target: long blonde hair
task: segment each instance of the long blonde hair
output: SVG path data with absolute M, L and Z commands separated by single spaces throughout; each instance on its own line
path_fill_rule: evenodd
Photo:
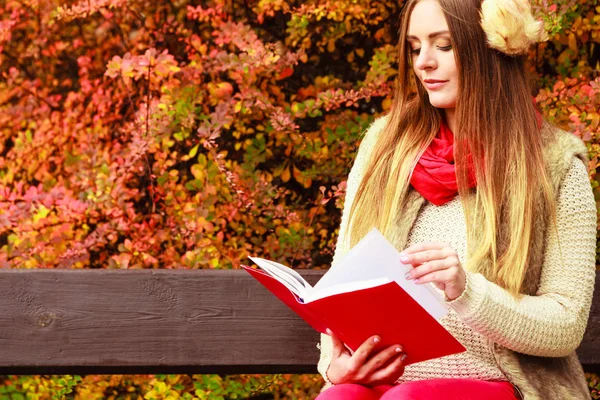
M 468 257 L 466 269 L 483 273 L 488 278 L 515 294 L 519 292 L 524 280 L 531 251 L 536 205 L 543 205 L 555 219 L 554 195 L 545 167 L 543 156 L 543 142 L 531 93 L 530 80 L 525 68 L 525 57 L 510 57 L 489 48 L 479 21 L 480 0 L 438 0 L 447 20 L 459 73 L 459 91 L 456 110 L 455 155 L 459 196 L 465 209 L 468 245 Z M 403 10 L 398 48 L 399 54 L 399 76 L 392 106 L 386 126 L 380 134 L 372 151 L 369 163 L 350 210 L 348 230 L 351 245 L 355 244 L 374 226 L 387 235 L 393 228 L 394 219 L 406 205 L 410 176 L 420 156 L 438 132 L 442 115 L 429 101 L 427 93 L 421 83 L 414 79 L 406 37 L 410 15 L 418 0 L 408 0 Z M 470 150 L 478 183 L 475 191 L 468 188 L 466 156 Z M 416 86 L 416 92 L 408 89 Z

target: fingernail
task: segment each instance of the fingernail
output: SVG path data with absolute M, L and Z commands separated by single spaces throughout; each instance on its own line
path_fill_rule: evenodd
M 380 341 L 381 340 L 377 337 L 375 337 L 374 340 L 375 343 L 379 343 Z
M 326 328 L 326 333 L 329 335 L 333 334 L 332 333 L 332 331 L 328 328 Z
M 409 261 L 408 257 L 404 256 L 402 256 L 401 258 L 400 256 L 400 261 L 404 263 L 405 263 Z
M 409 272 L 408 271 L 405 275 L 405 279 L 410 280 L 411 278 L 411 273 Z
M 401 359 L 403 362 L 407 359 L 407 355 L 405 354 L 404 353 L 401 357 Z
M 395 353 L 399 353 L 403 350 L 399 347 L 396 347 L 395 351 L 397 352 Z
M 414 283 L 419 284 L 420 282 L 420 281 L 418 278 L 414 280 Z

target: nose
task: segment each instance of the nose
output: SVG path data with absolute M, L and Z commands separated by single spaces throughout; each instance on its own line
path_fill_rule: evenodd
M 433 69 L 437 68 L 437 61 L 435 57 L 434 51 L 430 48 L 426 48 L 426 46 L 422 46 L 415 63 L 416 68 L 420 70 Z

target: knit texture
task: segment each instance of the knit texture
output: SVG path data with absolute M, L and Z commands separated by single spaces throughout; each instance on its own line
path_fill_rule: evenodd
M 512 350 L 531 355 L 555 357 L 568 355 L 579 345 L 586 327 L 595 277 L 596 209 L 586 167 L 580 160 L 574 159 L 562 183 L 557 206 L 557 225 L 549 224 L 549 232 L 545 237 L 546 251 L 539 288 L 535 296 L 523 296 L 519 300 L 500 287 L 487 280 L 480 274 L 467 272 L 467 286 L 462 296 L 449 303 L 450 311 L 440 322 L 467 348 L 466 352 L 408 366 L 399 382 L 438 378 L 467 378 L 491 380 L 507 380 L 495 361 L 492 349 L 494 341 Z M 466 262 L 466 226 L 462 205 L 459 197 L 440 207 L 427 203 L 421 210 L 408 238 L 408 245 L 428 241 L 446 242 L 456 251 L 462 264 Z M 369 159 L 371 150 L 385 122 L 382 117 L 371 126 L 361 144 L 349 177 L 339 237 L 332 264 L 338 263 L 350 248 L 345 234 L 349 210 Z M 331 338 L 321 334 L 321 356 L 317 368 L 326 381 L 323 391 L 331 385 L 325 374 L 331 360 Z

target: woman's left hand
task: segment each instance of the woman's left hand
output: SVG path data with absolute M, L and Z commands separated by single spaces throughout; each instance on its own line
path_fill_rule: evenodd
M 409 247 L 402 252 L 400 260 L 403 264 L 410 264 L 415 268 L 407 273 L 406 278 L 411 280 L 414 279 L 416 283 L 421 284 L 431 282 L 438 288 L 444 291 L 449 301 L 456 299 L 463 293 L 466 283 L 466 273 L 460 263 L 457 253 L 447 243 L 432 243 L 424 242 Z

